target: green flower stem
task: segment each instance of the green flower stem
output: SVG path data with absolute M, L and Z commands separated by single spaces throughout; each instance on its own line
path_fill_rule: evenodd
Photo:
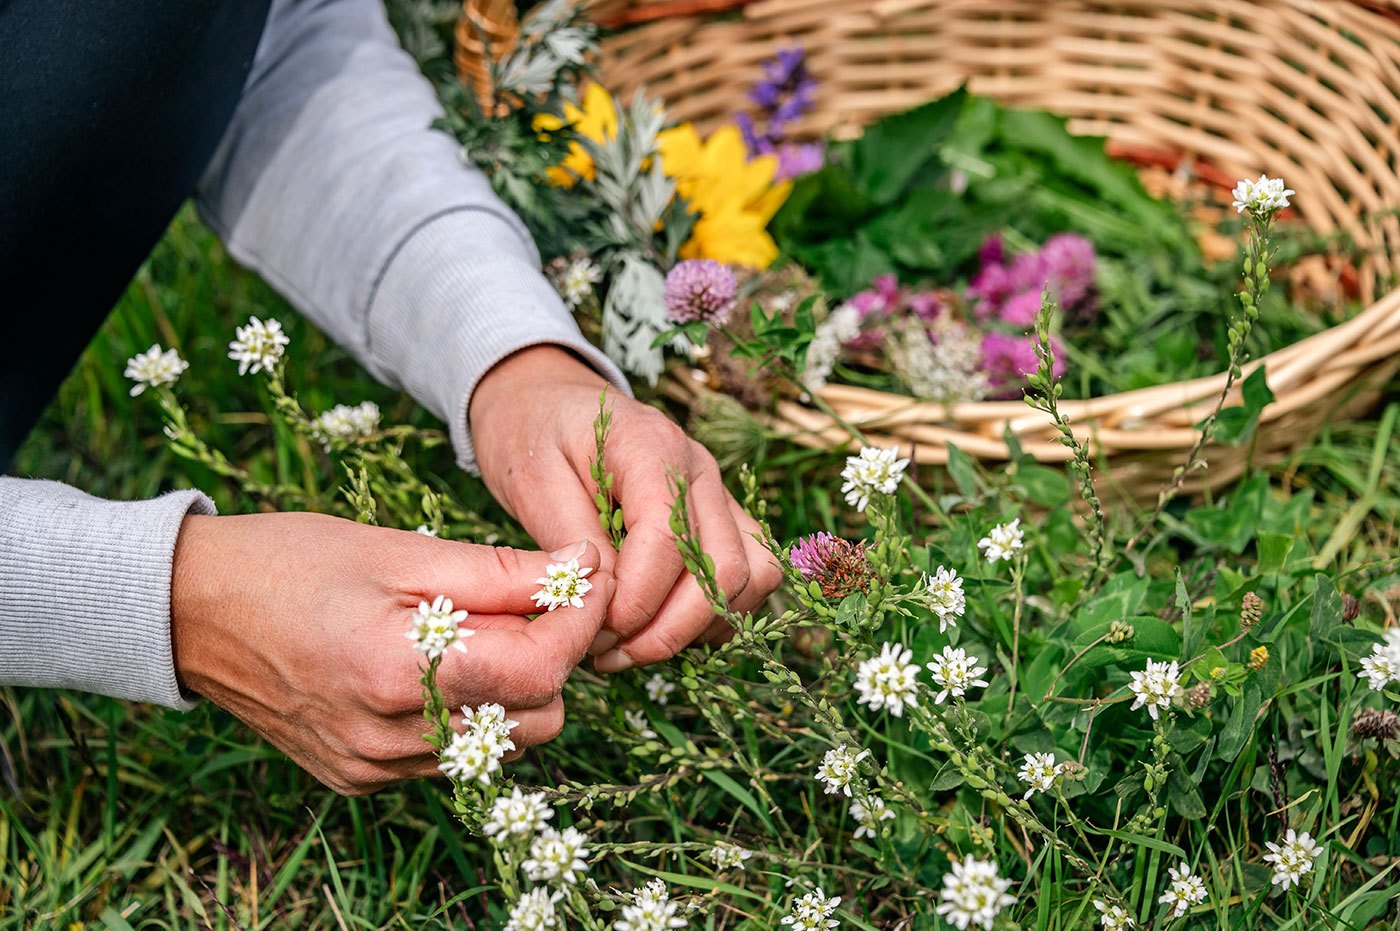
M 1019 638 L 1025 597 L 1024 586 L 1024 576 L 1026 565 L 1026 555 L 1022 555 L 1013 561 L 1012 574 L 1014 590 L 1013 631 L 1010 678 L 1010 686 L 1007 711 L 1008 717 L 1013 713 L 1018 682 L 1019 656 Z

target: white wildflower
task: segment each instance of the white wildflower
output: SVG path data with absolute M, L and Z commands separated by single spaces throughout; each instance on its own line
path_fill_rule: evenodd
M 982 399 L 990 392 L 990 383 L 986 374 L 980 370 L 982 357 L 979 341 L 970 337 L 968 328 L 948 320 L 935 328 L 935 342 L 923 327 L 910 326 L 889 337 L 885 343 L 890 364 L 915 398 L 946 404 Z
M 568 827 L 561 831 L 546 826 L 534 839 L 529 852 L 529 857 L 521 864 L 530 880 L 538 882 L 573 884 L 587 871 L 588 836 L 573 827 Z
M 753 852 L 739 845 L 730 843 L 717 843 L 709 852 L 709 858 L 718 870 L 733 869 L 746 870 L 745 862 L 753 856 Z
M 1178 867 L 1169 867 L 1170 884 L 1167 890 L 1158 900 L 1159 904 L 1167 904 L 1173 907 L 1172 917 L 1179 918 L 1186 914 L 1191 906 L 1205 901 L 1208 896 L 1203 880 L 1193 874 L 1189 866 L 1184 862 Z
M 603 270 L 589 258 L 585 256 L 575 259 L 567 266 L 560 279 L 561 296 L 570 308 L 577 308 L 594 294 L 594 286 L 603 279 Z
M 1030 786 L 1022 798 L 1029 799 L 1036 791 L 1047 792 L 1053 788 L 1059 775 L 1059 767 L 1057 766 L 1054 753 L 1026 753 L 1022 767 L 1018 773 L 1018 778 Z
M 857 456 L 848 457 L 840 478 L 844 480 L 840 490 L 845 494 L 846 503 L 863 512 L 872 496 L 877 494 L 890 495 L 895 493 L 910 459 L 898 459 L 898 448 L 881 449 L 865 446 Z
M 940 632 L 945 632 L 948 626 L 957 626 L 956 618 L 964 616 L 966 605 L 965 593 L 962 588 L 963 581 L 954 570 L 946 568 L 940 565 L 933 575 L 925 574 L 923 581 L 927 596 L 927 602 L 932 612 L 939 618 Z
M 670 695 L 678 688 L 674 683 L 669 681 L 660 673 L 654 673 L 645 684 L 645 690 L 650 700 L 659 705 L 664 705 L 668 703 Z
M 964 929 L 974 924 L 989 930 L 1001 910 L 1015 903 L 1016 897 L 1006 892 L 1012 884 L 1009 879 L 1000 876 L 998 865 L 992 860 L 981 861 L 968 854 L 962 862 L 953 862 L 951 871 L 944 876 L 944 886 L 940 893 L 940 903 L 936 910 L 957 928 Z
M 577 557 L 566 562 L 546 565 L 545 576 L 535 581 L 543 587 L 533 597 L 536 605 L 550 611 L 562 606 L 583 607 L 582 596 L 592 590 L 592 584 L 585 577 L 592 572 L 592 568 L 579 568 Z
M 416 533 L 430 537 L 437 537 L 437 531 L 428 525 L 426 524 L 420 524 L 415 530 Z
M 514 787 L 510 796 L 499 795 L 493 803 L 482 830 L 498 844 L 504 843 L 509 836 L 516 835 L 531 837 L 545 826 L 545 822 L 555 814 L 546 804 L 543 792 L 523 793 L 520 788 Z
M 986 551 L 987 562 L 992 563 L 1000 560 L 1009 561 L 1024 548 L 1024 532 L 1019 526 L 1019 517 L 1006 524 L 997 525 L 983 538 L 978 543 L 978 548 Z
M 253 315 L 246 326 L 236 327 L 236 339 L 230 342 L 228 357 L 239 363 L 239 374 L 244 375 L 250 371 L 255 374 L 261 371 L 271 371 L 283 356 L 289 339 L 284 333 L 278 320 L 270 318 L 265 322 Z
M 826 752 L 816 774 L 817 780 L 824 785 L 825 794 L 843 793 L 849 798 L 852 794 L 850 783 L 858 773 L 858 765 L 861 760 L 870 755 L 870 750 L 862 750 L 857 754 L 848 749 L 847 745 L 843 744 L 837 748 Z
M 814 336 L 807 349 L 800 381 L 809 392 L 819 391 L 826 383 L 832 372 L 845 344 L 859 335 L 861 318 L 860 312 L 849 305 L 841 305 L 816 327 Z
M 372 401 L 366 401 L 354 406 L 339 404 L 319 415 L 312 424 L 313 437 L 328 448 L 337 443 L 347 443 L 370 436 L 378 427 L 381 414 L 377 404 Z
M 1133 680 L 1129 687 L 1136 697 L 1130 710 L 1135 710 L 1146 705 L 1151 716 L 1156 721 L 1159 716 L 1159 709 L 1169 708 L 1175 695 L 1180 692 L 1178 663 L 1174 661 L 1169 662 L 1157 662 L 1149 660 L 1145 671 L 1131 673 Z
M 829 898 L 819 886 L 793 903 L 789 914 L 781 919 L 781 924 L 790 925 L 793 931 L 822 931 L 839 927 L 840 921 L 832 916 L 841 901 L 841 896 Z
M 562 893 L 557 892 L 551 893 L 547 887 L 537 887 L 522 895 L 509 911 L 509 919 L 503 931 L 542 931 L 561 926 L 555 912 L 555 905 L 562 897 Z
M 655 739 L 658 735 L 650 727 L 646 717 L 640 709 L 629 709 L 624 712 L 624 717 L 630 727 L 643 739 Z
M 412 627 L 404 636 L 414 642 L 415 648 L 431 659 L 438 657 L 450 646 L 462 652 L 467 652 L 463 641 L 476 633 L 471 629 L 461 629 L 459 625 L 469 615 L 466 609 L 455 610 L 451 599 L 438 595 L 430 606 L 427 601 L 420 601 L 418 611 L 411 615 Z
M 1295 194 L 1293 190 L 1285 189 L 1283 179 L 1271 179 L 1262 174 L 1256 182 L 1246 178 L 1238 182 L 1232 193 L 1235 199 L 1232 204 L 1241 215 L 1247 211 L 1257 217 L 1263 218 L 1289 206 L 1288 197 Z
M 862 799 L 858 798 L 851 803 L 850 810 L 852 816 L 857 822 L 857 827 L 854 833 L 856 840 L 866 836 L 873 838 L 878 834 L 878 822 L 896 818 L 896 812 L 887 805 L 881 796 L 871 793 Z
M 463 705 L 463 730 L 454 734 L 447 746 L 441 750 L 439 768 L 449 778 L 459 782 L 477 781 L 488 786 L 492 774 L 500 769 L 500 763 L 505 753 L 517 748 L 509 736 L 511 730 L 518 726 L 518 722 L 506 719 L 504 706 L 493 703 L 485 703 L 475 710 Z
M 941 704 L 947 697 L 962 698 L 967 690 L 974 686 L 986 687 L 990 683 L 980 677 L 988 670 L 975 664 L 981 661 L 976 657 L 969 657 L 964 649 L 945 646 L 942 650 L 941 656 L 925 665 L 931 671 L 934 683 L 943 689 L 935 696 L 935 702 Z
M 162 351 L 159 344 L 154 344 L 147 350 L 128 359 L 124 376 L 137 382 L 130 390 L 130 396 L 137 396 L 144 392 L 147 387 L 157 387 L 174 383 L 183 372 L 188 369 L 189 363 L 181 358 L 174 348 Z
M 669 894 L 661 879 L 652 879 L 645 887 L 641 887 L 628 894 L 632 902 L 621 907 L 622 917 L 614 923 L 614 931 L 664 931 L 668 929 L 686 927 L 687 921 L 676 915 L 679 905 L 669 900 Z
M 859 693 L 858 704 L 868 705 L 874 712 L 886 707 L 895 717 L 902 717 L 905 706 L 917 706 L 917 684 L 916 677 L 920 667 L 909 662 L 913 650 L 905 649 L 901 643 L 887 643 L 882 646 L 880 655 L 862 661 L 858 666 L 855 687 Z
M 1367 679 L 1372 690 L 1381 691 L 1393 682 L 1400 682 L 1400 628 L 1392 628 L 1386 632 L 1384 642 L 1373 645 L 1372 654 L 1362 659 L 1360 663 L 1362 670 L 1358 677 Z
M 1135 927 L 1135 923 L 1126 910 L 1120 905 L 1110 905 L 1100 900 L 1094 899 L 1093 904 L 1094 908 L 1100 912 L 1100 923 L 1104 931 L 1126 931 Z
M 1322 854 L 1322 849 L 1310 836 L 1307 832 L 1297 833 L 1291 827 L 1283 837 L 1281 845 L 1270 842 L 1265 844 L 1270 852 L 1263 857 L 1264 861 L 1273 864 L 1272 884 L 1281 885 L 1285 891 L 1292 885 L 1298 885 L 1303 875 L 1313 871 L 1316 859 Z

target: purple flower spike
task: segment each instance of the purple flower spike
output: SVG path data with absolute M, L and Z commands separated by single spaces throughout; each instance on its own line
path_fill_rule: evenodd
M 737 284 L 732 270 L 722 263 L 708 259 L 691 259 L 675 264 L 665 279 L 664 298 L 671 322 L 679 324 L 701 321 L 712 324 L 722 322 L 736 306 Z
M 824 144 L 820 142 L 810 143 L 800 143 L 784 142 L 777 150 L 778 165 L 775 174 L 775 181 L 781 181 L 795 178 L 821 169 L 826 164 L 826 152 Z M 771 152 L 771 142 L 762 141 L 769 146 Z M 751 145 L 751 150 L 762 152 Z

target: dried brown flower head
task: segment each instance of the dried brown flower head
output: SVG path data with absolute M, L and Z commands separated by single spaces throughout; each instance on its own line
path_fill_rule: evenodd
M 1364 709 L 1353 720 L 1351 730 L 1353 736 L 1360 739 L 1369 738 L 1380 740 L 1394 740 L 1400 732 L 1400 716 L 1388 709 Z
M 1248 592 L 1243 596 L 1241 608 L 1241 622 L 1243 629 L 1247 630 L 1252 628 L 1260 620 L 1263 604 L 1261 599 L 1255 592 Z

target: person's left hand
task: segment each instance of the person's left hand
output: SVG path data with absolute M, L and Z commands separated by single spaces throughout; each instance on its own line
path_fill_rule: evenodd
M 478 384 L 471 401 L 469 419 L 478 462 L 487 487 L 545 550 L 580 539 L 592 540 L 603 555 L 602 569 L 614 573 L 617 587 L 605 626 L 590 650 L 598 670 L 606 673 L 665 660 L 699 639 L 718 643 L 731 634 L 728 624 L 712 612 L 695 580 L 685 571 L 669 526 L 672 499 L 668 476 L 671 469 L 687 479 L 689 510 L 703 549 L 714 559 L 717 579 L 735 612 L 752 611 L 778 586 L 781 576 L 772 556 L 754 536 L 759 527 L 724 488 L 714 457 L 660 412 L 614 391 L 608 392 L 613 414 L 604 462 L 615 477 L 613 492 L 625 516 L 627 536 L 614 564 L 612 545 L 598 520 L 589 465 L 596 452 L 594 426 L 600 392 L 608 382 L 574 356 L 557 346 L 527 347 L 497 364 Z

